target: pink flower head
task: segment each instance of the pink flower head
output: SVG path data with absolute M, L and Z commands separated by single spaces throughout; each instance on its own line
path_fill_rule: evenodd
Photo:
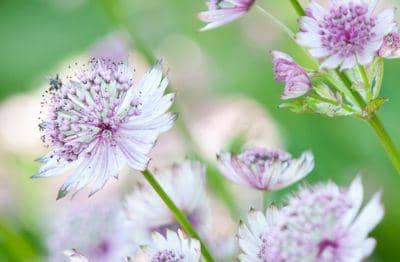
M 335 68 L 340 66 L 341 70 L 352 68 L 358 63 L 362 65 L 367 65 L 372 61 L 383 42 L 384 37 L 395 29 L 394 14 L 394 9 L 390 8 L 376 14 L 376 0 L 331 0 L 328 8 L 321 7 L 315 0 L 312 0 L 307 11 L 307 15 L 301 18 L 300 23 L 300 31 L 297 35 L 297 42 L 302 45 L 308 48 L 312 56 L 323 60 L 320 68 Z
M 363 198 L 363 189 L 361 180 L 358 176 L 348 188 L 340 188 L 332 183 L 302 189 L 295 195 L 290 198 L 288 205 L 280 209 L 273 207 L 266 210 L 266 215 L 257 211 L 251 211 L 248 217 L 248 225 L 242 224 L 239 229 L 239 242 L 242 252 L 239 257 L 241 261 L 297 261 L 300 257 L 304 261 L 315 261 L 319 262 L 330 261 L 362 261 L 372 253 L 376 243 L 374 239 L 367 236 L 383 217 L 384 212 L 380 199 L 380 193 L 376 193 L 364 208 L 360 211 Z
M 254 4 L 255 0 L 211 0 L 206 3 L 209 10 L 198 13 L 198 18 L 202 21 L 208 24 L 199 30 L 203 31 L 215 28 L 229 23 L 245 15 L 249 10 L 253 4 Z
M 174 94 L 163 95 L 168 83 L 168 79 L 162 77 L 162 68 L 161 63 L 157 63 L 141 80 L 137 85 L 133 85 L 132 77 L 133 72 L 125 63 L 106 63 L 101 60 L 92 60 L 85 69 L 76 74 L 76 79 L 63 82 L 57 79 L 57 84 L 52 83 L 48 92 L 50 98 L 45 105 L 49 107 L 48 114 L 40 125 L 40 129 L 44 132 L 43 139 L 49 146 L 52 151 L 38 160 L 44 164 L 33 177 L 49 177 L 69 172 L 69 176 L 59 191 L 58 198 L 62 198 L 73 189 L 79 191 L 90 183 L 92 188 L 91 195 L 102 188 L 110 177 L 117 177 L 119 171 L 126 163 L 135 170 L 145 170 L 149 161 L 149 153 L 159 135 L 171 128 L 176 118 L 176 114 L 167 112 L 174 100 Z
M 400 34 L 397 32 L 392 32 L 384 37 L 384 40 L 382 45 L 380 49 L 379 50 L 378 55 L 385 58 L 399 58 L 400 56 Z
M 284 94 L 280 97 L 283 99 L 289 99 L 298 97 L 304 95 L 312 86 L 310 78 L 307 73 L 305 69 L 295 62 L 292 57 L 282 52 L 278 51 L 272 51 L 273 59 L 275 80 L 278 82 L 285 82 Z
M 314 166 L 314 158 L 311 152 L 307 151 L 302 154 L 299 159 L 293 159 L 289 153 L 279 150 L 268 150 L 264 148 L 256 148 L 258 147 L 245 150 L 238 155 L 232 155 L 231 153 L 223 152 L 218 155 L 218 167 L 223 175 L 232 181 L 238 184 L 261 190 L 277 190 L 288 186 L 298 181 L 310 173 Z

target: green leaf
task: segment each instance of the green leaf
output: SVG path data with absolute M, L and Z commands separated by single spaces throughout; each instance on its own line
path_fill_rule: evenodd
M 368 74 L 373 76 L 371 82 L 372 97 L 369 100 L 379 97 L 379 95 L 382 83 L 384 70 L 384 62 L 382 58 L 380 57 L 376 57 L 370 67 L 368 71 L 370 73 Z
M 386 98 L 377 98 L 368 102 L 366 106 L 363 111 L 362 116 L 366 118 L 370 116 L 371 113 L 373 113 L 379 109 L 387 100 Z

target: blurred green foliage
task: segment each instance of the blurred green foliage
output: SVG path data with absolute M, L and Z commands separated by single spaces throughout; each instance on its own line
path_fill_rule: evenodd
M 297 115 L 287 111 L 278 109 L 281 86 L 273 81 L 270 58 L 267 51 L 273 49 L 279 49 L 289 52 L 300 61 L 307 62 L 304 56 L 290 40 L 283 35 L 270 45 L 256 49 L 244 32 L 249 18 L 245 17 L 240 21 L 216 30 L 199 34 L 197 30 L 202 25 L 196 18 L 196 13 L 205 8 L 204 1 L 162 0 L 153 1 L 143 0 L 122 0 L 118 2 L 126 14 L 130 25 L 150 50 L 156 50 L 167 37 L 173 35 L 182 35 L 195 41 L 208 60 L 207 71 L 211 80 L 208 87 L 221 97 L 230 94 L 241 94 L 253 98 L 263 105 L 278 123 L 287 149 L 296 155 L 308 147 L 314 152 L 316 160 L 316 169 L 308 179 L 313 182 L 331 179 L 341 184 L 348 184 L 358 172 L 362 172 L 368 195 L 373 191 L 383 188 L 386 211 L 386 217 L 374 233 L 378 241 L 377 249 L 373 261 L 393 261 L 398 255 L 397 245 L 400 241 L 400 177 L 392 167 L 377 139 L 366 124 L 351 118 L 337 118 L 333 119 L 312 115 Z M 11 95 L 36 88 L 61 60 L 85 51 L 93 43 L 108 32 L 116 29 L 110 19 L 110 10 L 106 10 L 100 1 L 80 0 L 3 0 L 0 4 L 0 101 Z M 34 241 L 37 230 L 31 230 L 22 224 L 16 225 L 0 215 L 0 261 L 33 261 L 36 254 L 44 253 L 39 240 Z M 400 133 L 398 117 L 400 90 L 397 85 L 400 60 L 385 61 L 385 74 L 382 95 L 390 99 L 382 108 L 379 114 L 396 144 L 400 145 L 399 137 Z M 296 17 L 286 1 L 260 1 L 262 5 L 284 20 L 292 28 L 296 28 Z M 264 17 L 262 24 L 257 22 L 258 31 L 270 34 L 275 25 Z M 263 16 L 254 9 L 248 16 Z M 23 199 L 33 205 L 39 204 L 35 200 Z M 30 172 L 26 171 L 23 179 L 28 179 Z

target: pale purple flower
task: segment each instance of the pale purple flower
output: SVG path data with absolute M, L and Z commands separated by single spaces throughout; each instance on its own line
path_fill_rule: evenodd
M 340 66 L 341 70 L 352 68 L 358 63 L 362 65 L 366 65 L 370 63 L 376 55 L 383 42 L 384 36 L 393 31 L 395 27 L 394 14 L 394 9 L 390 8 L 378 13 L 376 11 L 376 0 L 331 0 L 328 8 L 324 8 L 314 0 L 312 0 L 306 12 L 308 14 L 300 19 L 300 31 L 297 35 L 297 43 L 308 48 L 312 56 L 323 60 L 321 67 L 330 69 Z
M 392 32 L 384 37 L 384 40 L 382 45 L 379 50 L 378 55 L 385 58 L 400 58 L 400 34 L 397 32 Z
M 54 262 L 67 261 L 66 254 L 71 258 L 80 258 L 79 253 L 89 261 L 104 262 L 121 261 L 135 252 L 137 248 L 131 236 L 131 232 L 133 232 L 133 226 L 126 219 L 121 206 L 119 202 L 111 201 L 104 201 L 94 204 L 92 200 L 90 204 L 78 205 L 74 202 L 72 206 L 64 207 L 61 212 L 57 212 L 56 216 L 52 219 L 53 223 L 50 228 L 47 239 L 48 257 L 47 261 Z
M 247 224 L 241 224 L 239 231 L 239 242 L 242 252 L 239 257 L 241 261 L 247 262 L 286 261 L 296 261 L 300 258 L 304 261 L 362 261 L 371 254 L 376 244 L 375 240 L 367 236 L 383 217 L 384 211 L 380 199 L 380 192 L 375 194 L 362 210 L 360 210 L 363 198 L 363 188 L 360 177 L 356 177 L 349 188 L 340 188 L 332 183 L 302 189 L 289 199 L 288 205 L 280 209 L 274 207 L 267 209 L 266 214 L 256 211 L 250 211 Z
M 232 181 L 240 185 L 243 185 L 260 190 L 278 190 L 288 186 L 300 180 L 310 173 L 314 167 L 314 157 L 310 151 L 306 151 L 297 159 L 292 158 L 290 154 L 281 150 L 269 150 L 264 148 L 254 147 L 243 151 L 237 155 L 226 152 L 221 152 L 218 156 L 218 165 L 219 169 L 223 175 Z
M 198 18 L 204 22 L 208 24 L 199 30 L 201 31 L 209 30 L 229 23 L 245 15 L 249 10 L 252 6 L 256 0 L 211 0 L 207 2 L 207 6 L 209 10 L 198 13 Z
M 205 167 L 198 162 L 192 162 L 188 160 L 179 165 L 175 165 L 172 169 L 156 174 L 155 178 L 168 195 L 180 210 L 184 212 L 191 223 L 202 234 L 207 223 L 207 203 L 205 187 Z M 134 230 L 132 235 L 136 243 L 141 244 L 146 244 L 150 239 L 151 232 L 155 231 L 164 235 L 167 229 L 176 230 L 179 228 L 179 224 L 175 219 L 172 213 L 155 191 L 145 182 L 145 184 L 137 186 L 130 195 L 127 196 L 125 203 L 125 213 L 134 226 Z
M 273 56 L 274 72 L 275 80 L 279 82 L 284 82 L 285 86 L 284 91 L 281 97 L 283 99 L 288 99 L 295 98 L 301 96 L 305 94 L 310 90 L 312 86 L 310 78 L 306 70 L 294 61 L 292 57 L 282 52 L 278 51 L 272 51 L 271 53 Z
M 146 261 L 153 262 L 196 262 L 200 261 L 201 252 L 200 245 L 199 241 L 195 239 L 189 238 L 183 234 L 183 232 L 179 230 L 176 232 L 167 229 L 166 236 L 164 236 L 156 232 L 152 234 L 152 243 L 142 248 L 144 252 L 146 257 Z
M 33 177 L 48 177 L 68 173 L 68 178 L 59 191 L 58 198 L 62 198 L 72 190 L 79 191 L 90 183 L 92 188 L 91 195 L 102 188 L 110 177 L 117 177 L 120 169 L 126 164 L 136 170 L 145 170 L 149 161 L 149 153 L 159 135 L 171 128 L 177 115 L 167 111 L 174 101 L 174 94 L 163 95 L 168 83 L 168 78 L 163 78 L 161 62 L 156 64 L 141 80 L 137 85 L 132 84 L 133 71 L 125 63 L 106 63 L 101 60 L 91 60 L 86 69 L 77 72 L 76 79 L 68 79 L 63 82 L 58 78 L 52 80 L 50 88 L 47 92 L 50 97 L 45 105 L 48 109 L 48 114 L 40 125 L 44 133 L 43 139 L 49 146 L 52 151 L 38 160 L 44 164 Z

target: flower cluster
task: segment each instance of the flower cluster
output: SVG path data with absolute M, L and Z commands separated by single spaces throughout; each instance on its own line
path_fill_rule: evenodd
M 125 198 L 123 210 L 103 211 L 99 208 L 87 215 L 88 210 L 76 211 L 66 219 L 57 219 L 58 224 L 48 241 L 50 261 L 59 261 L 62 253 L 73 261 L 115 261 L 132 257 L 140 253 L 145 261 L 159 262 L 198 261 L 211 257 L 207 247 L 211 243 L 207 229 L 209 209 L 206 196 L 206 167 L 201 163 L 187 160 L 153 176 L 147 169 L 150 152 L 160 134 L 170 129 L 176 118 L 176 114 L 168 112 L 174 100 L 174 94 L 165 94 L 169 79 L 163 77 L 161 62 L 157 63 L 136 85 L 133 81 L 133 73 L 127 64 L 98 59 L 90 61 L 86 68 L 77 72 L 74 78 L 61 79 L 57 77 L 50 80 L 50 87 L 47 91 L 48 100 L 43 103 L 47 113 L 40 125 L 44 140 L 51 152 L 38 160 L 44 164 L 33 177 L 47 177 L 68 173 L 67 181 L 61 186 L 58 199 L 73 191 L 79 191 L 90 184 L 93 194 L 103 187 L 110 177 L 117 177 L 119 170 L 126 164 L 134 170 L 142 171 L 146 182 L 139 180 L 131 193 Z M 378 13 L 375 0 L 331 0 L 325 7 L 312 0 L 300 19 L 300 28 L 295 41 L 307 49 L 316 65 L 310 70 L 302 66 L 289 55 L 279 51 L 272 51 L 275 80 L 286 84 L 281 98 L 286 101 L 281 105 L 297 112 L 311 112 L 332 116 L 353 115 L 366 119 L 375 117 L 374 113 L 385 101 L 379 97 L 383 68 L 383 58 L 400 58 L 400 37 L 394 19 L 394 11 L 391 7 Z M 302 187 L 281 207 L 266 207 L 266 213 L 251 210 L 245 223 L 240 223 L 238 230 L 239 260 L 248 262 L 285 261 L 361 261 L 373 253 L 377 241 L 368 235 L 384 217 L 380 191 L 361 209 L 364 192 L 361 179 L 358 175 L 348 188 L 341 188 L 332 182 Z M 275 191 L 289 187 L 310 174 L 314 167 L 314 154 L 306 150 L 296 159 L 284 150 L 249 147 L 236 154 L 222 151 L 217 156 L 216 166 L 221 175 L 239 185 L 262 191 Z M 199 19 L 208 24 L 200 30 L 209 30 L 226 24 L 243 16 L 254 4 L 255 0 L 209 0 L 207 11 L 199 13 Z M 383 134 L 376 121 L 374 128 Z
M 363 189 L 361 180 L 358 176 L 347 190 L 339 187 L 332 183 L 302 189 L 289 199 L 287 206 L 280 209 L 274 207 L 268 208 L 265 215 L 258 211 L 251 211 L 248 217 L 248 224 L 242 224 L 239 229 L 239 242 L 242 252 L 239 257 L 241 261 L 297 261 L 300 257 L 306 261 L 346 261 L 350 258 L 354 261 L 361 261 L 372 253 L 376 243 L 374 239 L 368 237 L 369 232 L 377 225 L 382 218 L 384 213 L 380 198 L 380 193 L 376 193 L 364 208 L 360 212 L 363 196 Z
M 160 133 L 164 132 L 170 129 L 176 118 L 176 114 L 167 112 L 174 100 L 174 94 L 163 95 L 168 84 L 168 79 L 162 77 L 162 68 L 160 63 L 153 67 L 141 80 L 138 84 L 134 85 L 133 80 L 133 72 L 126 63 L 107 63 L 102 60 L 91 60 L 86 68 L 76 73 L 76 79 L 63 82 L 59 80 L 51 83 L 48 93 L 48 101 L 44 102 L 48 112 L 40 126 L 44 134 L 43 139 L 50 147 L 50 152 L 39 160 L 43 165 L 33 177 L 49 177 L 69 172 L 69 176 L 60 189 L 58 198 L 62 198 L 72 190 L 79 191 L 90 183 L 92 188 L 91 195 L 101 189 L 110 177 L 117 177 L 120 169 L 126 164 L 136 170 L 145 170 L 149 161 L 149 153 Z

